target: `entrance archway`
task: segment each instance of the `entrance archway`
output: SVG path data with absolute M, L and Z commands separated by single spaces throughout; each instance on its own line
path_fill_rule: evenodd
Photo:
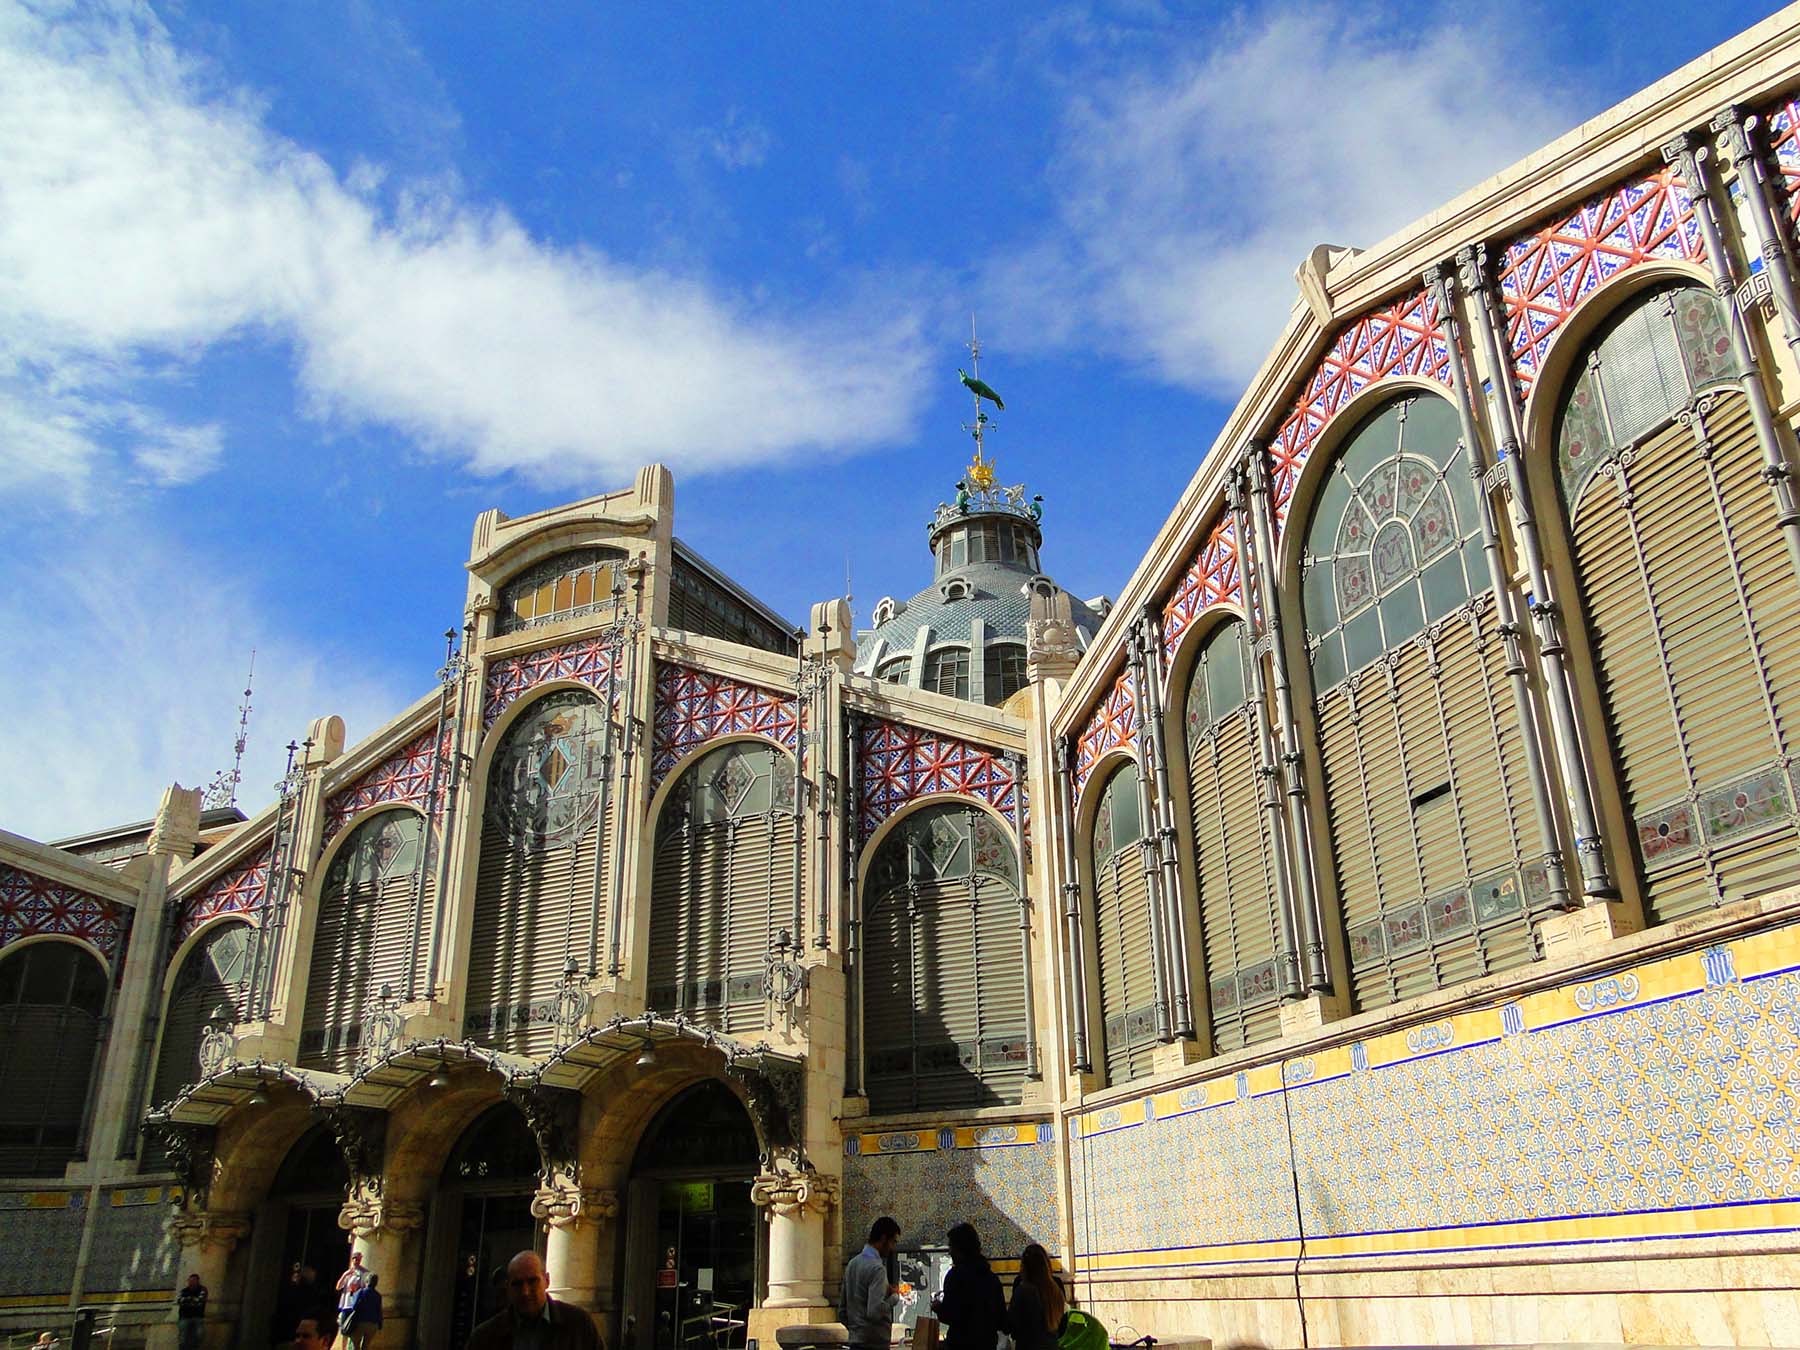
M 449 1350 L 462 1350 L 475 1326 L 501 1309 L 502 1291 L 496 1275 L 513 1255 L 525 1249 L 544 1251 L 543 1234 L 530 1208 L 539 1180 L 539 1153 L 523 1115 L 511 1104 L 500 1102 L 471 1122 L 450 1154 L 440 1178 L 430 1240 L 433 1250 L 447 1254 L 447 1260 L 430 1262 L 429 1269 L 450 1272 L 451 1284 L 438 1295 L 450 1300 Z
M 292 1337 L 294 1322 L 306 1306 L 330 1307 L 335 1304 L 334 1283 L 348 1265 L 352 1236 L 337 1223 L 350 1179 L 342 1152 L 327 1126 L 319 1123 L 310 1127 L 292 1144 L 278 1169 L 254 1223 L 243 1319 L 237 1342 L 244 1348 L 283 1343 Z M 299 1284 L 303 1269 L 314 1271 L 315 1283 L 310 1291 Z
M 748 1313 L 763 1297 L 766 1258 L 764 1232 L 749 1191 L 758 1169 L 759 1148 L 755 1129 L 742 1103 L 723 1082 L 708 1079 L 683 1091 L 664 1106 L 644 1130 L 633 1161 L 626 1210 L 624 1299 L 627 1325 L 639 1350 L 733 1350 L 744 1345 Z

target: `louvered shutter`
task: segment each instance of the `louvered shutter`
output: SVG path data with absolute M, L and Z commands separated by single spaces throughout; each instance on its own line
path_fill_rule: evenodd
M 73 943 L 52 941 L 26 946 L 0 960 L 0 1176 L 58 1176 L 78 1154 L 107 992 L 105 973 L 96 959 Z
M 559 691 L 543 697 L 509 729 L 491 767 L 476 884 L 464 1034 L 482 1043 L 521 1054 L 544 1054 L 554 1047 L 557 1034 L 556 1001 L 569 960 L 585 976 L 591 951 L 606 961 L 607 848 L 616 826 L 616 792 L 607 793 L 605 819 L 599 819 L 604 719 L 600 701 L 579 691 Z
M 1149 1073 L 1156 1036 L 1148 888 L 1137 847 L 1131 844 L 1099 869 L 1096 906 L 1101 968 L 1101 1006 L 1108 1082 L 1123 1082 Z
M 1637 444 L 1624 465 L 1586 480 L 1573 511 L 1573 545 L 1595 665 L 1652 919 L 1662 923 L 1716 904 L 1793 884 L 1796 860 L 1792 788 L 1782 761 L 1792 752 L 1788 718 L 1800 698 L 1800 595 L 1765 482 L 1747 400 L 1735 393 L 1718 396 L 1695 429 L 1671 424 Z M 1710 461 L 1698 448 L 1695 432 L 1704 428 L 1710 443 Z
M 232 1024 L 244 1016 L 245 981 L 253 932 L 249 924 L 231 923 L 215 928 L 187 952 L 170 993 L 164 1016 L 152 1093 L 152 1104 L 165 1104 L 200 1076 L 199 1054 L 202 1032 L 213 1017 Z

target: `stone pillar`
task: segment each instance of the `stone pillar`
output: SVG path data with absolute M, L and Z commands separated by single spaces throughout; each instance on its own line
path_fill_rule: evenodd
M 619 1193 L 610 1189 L 586 1188 L 558 1180 L 540 1188 L 532 1200 L 531 1213 L 547 1228 L 546 1263 L 551 1297 L 582 1307 L 597 1316 L 603 1336 L 608 1330 L 603 1321 L 612 1310 L 602 1305 L 609 1301 L 610 1290 L 602 1290 L 601 1243 L 603 1231 L 610 1229 L 619 1212 Z
M 378 1190 L 363 1186 L 348 1200 L 339 1215 L 339 1226 L 352 1235 L 352 1250 L 362 1254 L 364 1267 L 378 1278 L 383 1301 L 384 1339 L 398 1345 L 410 1344 L 417 1314 L 416 1293 L 423 1252 L 424 1207 L 417 1205 L 383 1200 Z
M 779 1167 L 759 1175 L 752 1184 L 752 1201 L 765 1210 L 769 1229 L 767 1282 L 768 1295 L 761 1310 L 780 1310 L 770 1321 L 767 1336 L 779 1325 L 834 1320 L 834 1302 L 827 1296 L 825 1267 L 826 1217 L 838 1198 L 838 1178 L 807 1169 Z M 752 1325 L 751 1335 L 760 1335 L 757 1327 Z
M 184 1208 L 169 1221 L 169 1230 L 180 1250 L 175 1283 L 181 1288 L 190 1274 L 198 1273 L 209 1294 L 204 1336 L 205 1350 L 224 1350 L 230 1344 L 241 1313 L 241 1291 L 231 1280 L 231 1259 L 240 1242 L 251 1233 L 252 1224 L 249 1213 Z M 175 1328 L 172 1322 L 167 1328 L 169 1344 L 173 1345 Z M 153 1330 L 162 1331 L 161 1323 Z

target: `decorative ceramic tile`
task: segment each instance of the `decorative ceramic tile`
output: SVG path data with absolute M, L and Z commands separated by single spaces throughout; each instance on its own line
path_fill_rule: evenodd
M 901 1224 L 905 1241 L 941 1245 L 949 1226 L 967 1220 L 981 1235 L 984 1251 L 996 1259 L 1013 1258 L 1031 1241 L 1056 1250 L 1057 1211 L 1053 1144 L 1044 1142 L 1021 1146 L 973 1146 L 912 1152 L 850 1153 L 845 1157 L 843 1228 L 846 1256 L 855 1254 L 874 1219 L 888 1213 Z
M 429 793 L 433 759 L 432 743 L 435 726 L 421 734 L 330 796 L 325 806 L 322 844 L 328 843 L 350 817 L 369 806 L 393 802 L 403 802 L 423 808 Z M 454 748 L 447 733 L 440 754 L 440 763 L 447 765 Z
M 537 686 L 552 680 L 570 680 L 580 682 L 598 691 L 604 691 L 612 665 L 612 646 L 604 634 L 497 660 L 488 668 L 483 695 L 483 728 L 491 726 L 514 701 Z
M 1135 682 L 1128 665 L 1116 679 L 1111 690 L 1092 713 L 1077 740 L 1074 774 L 1074 795 L 1078 800 L 1098 760 L 1113 748 L 1134 748 L 1138 721 Z
M 1785 200 L 1782 204 L 1790 221 L 1800 220 L 1800 98 L 1783 102 L 1765 115 L 1768 141 L 1782 176 L 1782 185 L 1785 190 Z
M 170 1207 L 165 1203 L 122 1206 L 100 1205 L 93 1213 L 94 1228 L 85 1269 L 84 1288 L 92 1296 L 132 1292 L 167 1291 L 173 1294 L 178 1281 L 179 1249 L 166 1230 Z
M 1000 751 L 919 728 L 884 720 L 869 720 L 862 725 L 859 748 L 858 812 L 862 839 L 867 840 L 882 823 L 913 800 L 934 793 L 955 793 L 985 801 L 1017 828 L 1023 797 L 1013 763 Z
M 175 939 L 177 944 L 210 919 L 226 913 L 252 915 L 262 901 L 268 880 L 272 845 L 266 842 L 242 861 L 210 880 L 203 888 L 181 899 Z
M 1664 168 L 1625 183 L 1586 202 L 1571 215 L 1548 222 L 1512 243 L 1504 252 L 1499 273 L 1516 379 L 1522 391 L 1531 388 L 1552 338 L 1578 306 L 1604 282 L 1639 263 L 1655 258 L 1695 261 L 1703 260 L 1704 250 L 1689 191 L 1672 168 Z
M 83 939 L 95 946 L 115 969 L 131 924 L 132 909 L 9 865 L 0 864 L 0 950 L 24 938 L 52 934 Z
M 29 1205 L 16 1207 L 3 1203 L 12 1196 L 0 1197 L 0 1208 L 4 1208 L 6 1240 L 0 1243 L 0 1299 L 23 1301 L 37 1295 L 46 1303 L 65 1305 L 73 1282 L 86 1212 L 84 1207 L 63 1204 L 53 1207 Z
M 1242 604 L 1243 599 L 1234 521 L 1228 516 L 1222 516 L 1213 526 L 1200 550 L 1188 566 L 1163 610 L 1162 634 L 1165 657 L 1172 658 L 1181 637 L 1197 617 L 1215 605 L 1223 603 Z
M 798 738 L 795 696 L 790 692 L 780 692 L 741 682 L 731 677 L 670 663 L 658 666 L 652 752 L 652 781 L 657 784 L 686 752 L 711 739 L 727 735 L 748 733 L 763 736 L 791 750 L 797 750 Z

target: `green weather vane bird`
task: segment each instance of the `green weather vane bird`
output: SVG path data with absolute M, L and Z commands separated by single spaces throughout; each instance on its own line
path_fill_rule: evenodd
M 980 399 L 984 398 L 992 402 L 998 410 L 1004 410 L 1005 404 L 989 385 L 959 368 L 959 376 L 962 384 Z

